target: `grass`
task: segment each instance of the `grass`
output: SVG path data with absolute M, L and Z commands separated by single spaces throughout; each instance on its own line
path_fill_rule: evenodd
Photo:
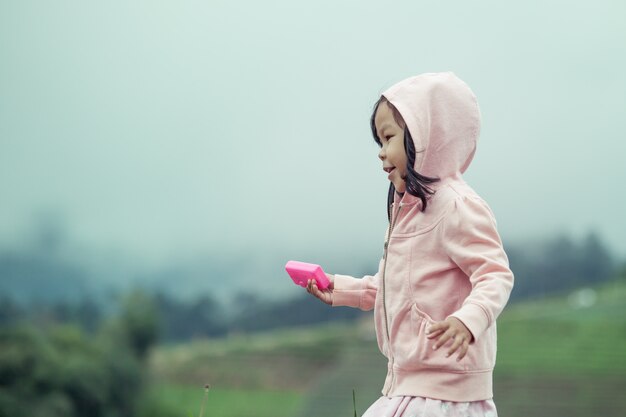
M 584 417 L 595 415 L 620 417 L 626 415 L 626 398 L 623 394 L 626 389 L 626 281 L 615 281 L 594 289 L 595 303 L 583 308 L 575 302 L 580 292 L 545 299 L 526 302 L 510 306 L 498 321 L 498 360 L 494 374 L 494 392 L 496 403 L 501 414 L 511 417 L 534 415 L 548 415 L 556 417 Z
M 496 369 L 500 372 L 509 374 L 548 373 L 557 373 L 561 375 L 573 375 L 581 373 L 603 375 L 626 374 L 626 283 L 617 281 L 598 288 L 595 292 L 596 300 L 594 305 L 586 308 L 578 308 L 570 304 L 571 296 L 564 296 L 514 305 L 504 313 L 498 321 L 498 363 Z
M 345 324 L 336 324 L 305 328 L 290 329 L 250 335 L 237 335 L 222 339 L 197 341 L 187 344 L 158 348 L 149 360 L 153 379 L 186 385 L 203 386 L 207 381 L 215 388 L 223 387 L 247 389 L 263 389 L 269 387 L 280 390 L 292 390 L 304 392 L 336 361 L 346 345 L 350 344 L 355 337 L 356 331 L 353 325 Z
M 595 289 L 595 304 L 585 308 L 577 307 L 570 294 L 515 304 L 508 307 L 498 320 L 498 359 L 494 375 L 494 394 L 499 414 L 514 417 L 522 416 L 583 417 L 595 415 L 622 417 L 626 414 L 626 340 L 626 282 L 616 281 Z M 373 342 L 367 342 L 371 345 L 354 344 L 344 350 L 344 354 L 334 370 L 313 391 L 303 404 L 298 417 L 351 415 L 348 387 L 357 386 L 357 408 L 361 414 L 379 395 L 386 370 L 385 363 Z
M 201 417 L 289 417 L 295 415 L 304 397 L 301 393 L 290 391 L 226 389 L 210 389 Z M 204 391 L 203 387 L 176 384 L 160 383 L 152 386 L 142 399 L 138 415 L 148 417 L 200 417 L 200 412 Z
M 152 378 L 158 382 L 147 395 L 144 410 L 141 416 L 151 417 L 198 416 L 204 385 L 208 381 L 212 386 L 204 416 L 235 417 L 292 416 L 311 417 L 360 415 L 379 396 L 386 370 L 386 361 L 378 351 L 371 320 L 358 325 L 348 324 L 283 330 L 253 335 L 240 335 L 218 340 L 199 341 L 183 345 L 158 348 L 151 360 Z M 570 294 L 510 305 L 498 320 L 498 360 L 494 376 L 495 400 L 501 415 L 512 417 L 532 415 L 580 417 L 592 415 L 626 416 L 626 327 L 626 281 L 616 281 L 595 289 L 595 304 L 582 308 Z M 351 398 L 353 387 L 357 396 Z

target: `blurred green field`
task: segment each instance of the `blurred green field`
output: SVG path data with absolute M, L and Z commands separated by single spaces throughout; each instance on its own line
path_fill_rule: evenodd
M 332 417 L 353 415 L 352 390 L 356 390 L 357 410 L 359 416 L 379 396 L 387 364 L 377 348 L 371 320 L 361 322 L 277 331 L 254 335 L 234 335 L 224 339 L 198 341 L 180 346 L 160 347 L 151 356 L 151 378 L 156 383 L 144 402 L 150 404 L 140 416 L 189 416 L 189 410 L 197 417 L 205 383 L 213 385 L 205 415 L 222 417 L 239 416 L 271 416 Z M 498 360 L 494 377 L 494 394 L 500 415 L 510 417 L 534 415 L 565 416 L 569 417 L 599 415 L 609 417 L 626 416 L 626 281 L 615 281 L 598 288 L 551 298 L 510 305 L 498 320 Z
M 177 384 L 163 384 L 153 385 L 142 400 L 138 414 L 145 416 L 158 417 L 178 416 L 183 417 L 199 417 L 201 410 L 204 417 L 218 416 L 223 417 L 291 417 L 299 409 L 302 401 L 302 395 L 296 392 L 255 389 L 256 390 L 234 389 L 211 389 L 207 395 L 203 410 L 202 406 L 205 388 L 196 386 Z
M 214 340 L 201 340 L 182 345 L 158 348 L 151 356 L 150 367 L 154 379 L 171 383 L 200 386 L 210 383 L 213 387 L 251 389 L 282 389 L 305 393 L 310 387 L 310 383 L 325 374 L 336 361 L 346 347 L 352 344 L 357 334 L 356 326 L 336 324 L 317 327 L 280 330 L 250 335 L 242 334 Z
M 519 375 L 540 372 L 549 372 L 561 375 L 593 374 L 602 375 L 626 375 L 626 284 L 622 282 L 615 282 L 598 289 L 595 293 L 595 301 L 593 306 L 586 307 L 576 307 L 575 301 L 577 293 L 564 297 L 513 305 L 502 315 L 498 322 L 498 357 L 497 370 L 502 373 Z
M 501 414 L 509 416 L 538 415 L 563 416 L 626 416 L 626 309 L 626 281 L 615 281 L 598 288 L 581 290 L 565 296 L 514 305 L 510 306 L 498 322 L 498 360 L 494 377 L 494 396 Z

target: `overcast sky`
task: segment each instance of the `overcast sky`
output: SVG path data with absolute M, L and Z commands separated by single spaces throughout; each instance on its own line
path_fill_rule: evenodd
M 451 70 L 468 83 L 478 97 L 484 121 L 478 151 L 465 179 L 490 203 L 506 243 L 563 232 L 579 236 L 595 229 L 622 259 L 626 257 L 626 163 L 626 3 L 622 1 L 306 1 L 18 1 L 0 0 L 0 241 L 10 245 L 26 238 L 43 212 L 60 218 L 72 239 L 87 246 L 117 250 L 148 263 L 193 254 L 267 256 L 323 261 L 325 252 L 348 258 L 357 254 L 379 259 L 386 222 L 386 181 L 368 125 L 371 108 L 381 92 L 399 80 L 418 73 Z

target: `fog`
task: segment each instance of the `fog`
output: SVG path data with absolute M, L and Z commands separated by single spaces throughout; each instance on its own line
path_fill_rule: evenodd
M 387 86 L 416 73 L 451 70 L 467 82 L 477 95 L 484 120 L 477 155 L 465 178 L 491 205 L 506 244 L 563 233 L 579 236 L 596 231 L 622 260 L 626 254 L 625 198 L 626 58 L 624 51 L 626 5 L 620 1 L 572 2 L 391 2 L 351 1 L 283 2 L 187 2 L 1 2 L 0 16 L 0 243 L 11 248 L 32 244 L 43 221 L 58 225 L 68 255 L 109 266 L 117 262 L 144 272 L 200 259 L 209 264 L 221 263 L 253 283 L 256 275 L 281 274 L 286 259 L 313 260 L 355 274 L 378 262 L 386 223 L 386 175 L 382 170 L 368 125 L 372 105 Z

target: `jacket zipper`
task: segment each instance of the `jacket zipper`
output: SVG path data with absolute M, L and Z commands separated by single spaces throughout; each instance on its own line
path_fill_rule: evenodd
M 382 288 L 383 292 L 382 296 L 384 317 L 385 317 L 385 324 L 387 339 L 387 343 L 390 363 L 391 379 L 390 385 L 385 395 L 390 392 L 395 380 L 395 375 L 393 370 L 394 362 L 391 346 L 389 326 L 386 304 L 386 298 L 385 277 L 387 260 L 388 248 L 391 235 L 403 204 L 399 203 L 398 207 L 394 215 L 388 232 L 386 241 L 384 245 L 384 259 L 382 279 Z

